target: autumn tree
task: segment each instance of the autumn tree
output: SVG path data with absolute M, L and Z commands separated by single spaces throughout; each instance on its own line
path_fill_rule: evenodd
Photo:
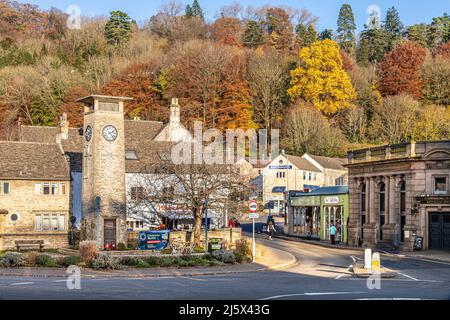
M 408 41 L 404 41 L 393 50 L 385 55 L 384 59 L 379 65 L 379 69 L 378 74 L 380 79 L 379 84 L 380 92 L 384 95 L 396 95 L 401 93 L 410 94 L 417 98 L 421 97 L 421 92 L 422 82 L 420 78 L 420 69 L 424 61 L 426 53 L 426 50 L 419 45 L 419 44 Z
M 387 142 L 391 144 L 406 142 L 414 138 L 415 126 L 419 115 L 420 107 L 420 103 L 411 96 L 403 94 L 385 97 L 382 103 L 379 107 L 375 109 L 374 118 L 371 129 L 373 138 L 377 141 L 382 143 Z
M 336 156 L 342 156 L 345 152 L 345 139 L 339 129 L 331 126 L 327 119 L 312 105 L 301 103 L 289 111 L 283 123 L 282 130 L 282 141 L 281 139 L 282 148 L 291 154 L 300 156 L 306 153 L 333 157 Z
M 289 49 L 292 44 L 293 38 L 293 27 L 288 14 L 284 9 L 280 8 L 269 8 L 266 13 L 264 23 L 267 32 L 268 38 L 268 43 L 273 47 L 280 50 L 284 50 Z
M 429 43 L 428 44 L 429 37 L 428 39 L 429 31 L 429 27 L 426 23 L 422 23 L 420 24 L 416 24 L 407 27 L 405 33 L 408 40 L 419 43 L 422 47 L 427 47 Z
M 351 101 L 356 97 L 356 93 L 351 83 L 350 78 L 343 68 L 343 64 L 338 45 L 332 40 L 316 41 L 309 47 L 303 48 L 299 54 L 299 66 L 291 72 L 292 79 L 290 88 L 288 92 L 292 100 L 300 99 L 311 103 L 325 115 L 331 117 L 336 114 L 339 110 L 348 107 Z
M 423 101 L 429 104 L 434 104 L 444 106 L 450 106 L 450 60 L 441 58 L 443 56 L 438 56 L 435 58 L 427 58 L 422 67 L 421 72 L 421 78 L 423 83 L 422 96 Z
M 414 139 L 419 140 L 448 140 L 450 136 L 450 106 L 446 107 L 434 105 L 428 105 L 422 107 L 419 112 L 419 116 L 417 121 L 415 127 Z
M 355 33 L 356 27 L 354 15 L 350 4 L 343 4 L 340 9 L 337 24 L 337 34 L 336 39 L 343 50 L 353 55 L 355 49 L 356 43 L 356 38 Z
M 212 36 L 214 40 L 222 44 L 228 45 L 241 46 L 242 42 L 241 41 L 243 31 L 240 20 L 236 18 L 219 18 L 213 23 L 212 27 Z

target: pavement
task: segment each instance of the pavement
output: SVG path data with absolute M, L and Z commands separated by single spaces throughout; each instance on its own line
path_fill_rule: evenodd
M 127 278 L 177 277 L 234 274 L 239 273 L 269 271 L 272 270 L 280 270 L 291 266 L 297 263 L 297 258 L 291 253 L 267 246 L 258 242 L 257 257 L 255 263 L 249 263 L 208 267 L 158 268 L 130 268 L 123 270 L 96 270 L 88 268 L 82 268 L 81 275 L 84 278 L 114 277 Z M 68 275 L 65 268 L 45 268 L 29 267 L 27 268 L 0 268 L 0 276 L 35 277 L 62 277 L 66 278 Z

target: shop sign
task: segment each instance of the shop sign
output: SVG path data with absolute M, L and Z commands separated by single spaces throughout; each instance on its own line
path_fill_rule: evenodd
M 168 230 L 153 230 L 149 231 L 139 231 L 139 250 L 160 250 L 164 249 L 169 245 L 169 241 L 170 231 Z
M 292 169 L 292 165 L 271 165 L 270 164 L 269 169 L 284 170 L 288 170 Z
M 339 202 L 339 197 L 335 196 L 333 197 L 325 197 L 324 199 L 324 203 L 327 204 L 338 204 Z

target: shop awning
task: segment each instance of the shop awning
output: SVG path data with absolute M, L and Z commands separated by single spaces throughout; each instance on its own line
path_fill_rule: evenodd
M 284 186 L 275 186 L 274 188 L 273 186 L 272 193 L 284 193 L 286 191 L 286 187 Z

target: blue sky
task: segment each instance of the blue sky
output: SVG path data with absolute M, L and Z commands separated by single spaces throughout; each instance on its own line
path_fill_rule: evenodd
M 374 5 L 378 6 L 381 11 L 381 17 L 384 18 L 386 10 L 391 6 L 395 6 L 399 12 L 401 18 L 405 25 L 410 25 L 415 23 L 430 22 L 433 17 L 441 15 L 445 12 L 450 13 L 450 0 L 342 0 L 272 0 L 268 1 L 246 0 L 237 1 L 244 7 L 248 5 L 257 6 L 268 4 L 275 6 L 282 5 L 298 8 L 308 8 L 314 15 L 319 17 L 318 28 L 320 30 L 327 28 L 336 29 L 336 21 L 340 6 L 344 3 L 351 3 L 355 16 L 358 30 L 361 30 L 366 22 L 368 15 L 366 11 L 369 6 Z M 126 12 L 134 19 L 139 22 L 146 20 L 155 13 L 166 0 L 20 0 L 20 2 L 37 4 L 42 8 L 47 9 L 53 6 L 65 11 L 69 5 L 79 5 L 83 15 L 91 16 L 108 15 L 111 10 L 121 10 Z M 235 2 L 235 0 L 199 0 L 200 4 L 205 12 L 208 20 L 213 19 L 221 7 Z M 181 0 L 178 2 L 187 3 L 192 3 L 192 0 Z

